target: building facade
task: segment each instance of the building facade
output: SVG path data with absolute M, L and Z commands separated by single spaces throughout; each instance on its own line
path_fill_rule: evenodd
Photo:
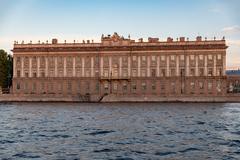
M 195 41 L 190 41 L 182 37 L 174 41 L 171 37 L 165 41 L 161 41 L 157 38 L 149 38 L 146 43 L 142 38 L 137 41 L 120 37 L 116 32 L 112 35 L 102 36 L 100 44 L 89 40 L 81 43 L 58 43 L 57 39 L 53 39 L 52 43 L 24 44 L 19 44 L 15 42 L 13 50 L 14 66 L 13 89 L 13 94 L 54 95 L 97 95 L 101 96 L 106 94 L 133 95 L 184 96 L 224 96 L 226 93 L 226 77 L 225 73 L 226 65 L 226 51 L 227 47 L 224 39 L 218 40 L 203 40 L 198 36 Z

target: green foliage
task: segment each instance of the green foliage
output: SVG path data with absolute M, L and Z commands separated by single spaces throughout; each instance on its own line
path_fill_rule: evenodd
M 8 54 L 4 50 L 0 50 L 0 85 L 2 88 L 6 88 L 10 86 L 11 86 L 13 69 L 13 60 L 12 55 Z

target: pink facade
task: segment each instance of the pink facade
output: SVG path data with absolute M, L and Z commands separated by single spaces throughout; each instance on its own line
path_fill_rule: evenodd
M 176 41 L 169 37 L 166 41 L 161 41 L 157 38 L 149 38 L 147 43 L 140 39 L 137 43 L 133 40 L 120 37 L 116 32 L 111 36 L 102 36 L 101 43 L 95 43 L 88 41 L 81 43 L 60 43 L 55 39 L 49 44 L 14 44 L 14 67 L 13 90 L 13 94 L 55 95 L 59 94 L 64 95 L 96 95 L 101 96 L 105 94 L 133 95 L 176 96 L 202 96 L 217 96 L 226 94 L 226 77 L 225 73 L 226 65 L 226 51 L 227 47 L 224 39 L 220 40 L 203 40 L 200 36 L 194 41 L 186 40 L 183 36 Z

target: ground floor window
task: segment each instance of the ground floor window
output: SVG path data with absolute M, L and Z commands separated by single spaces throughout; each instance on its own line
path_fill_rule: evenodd
M 17 88 L 16 86 L 17 90 L 20 90 L 20 83 L 17 83 Z

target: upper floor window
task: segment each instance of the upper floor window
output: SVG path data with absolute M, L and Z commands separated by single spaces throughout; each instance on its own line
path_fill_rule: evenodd
M 212 55 L 208 55 L 208 59 L 211 60 L 213 59 Z
M 194 60 L 194 55 L 190 55 L 190 59 L 193 60 Z
M 221 54 L 218 54 L 217 57 L 218 61 L 219 60 L 222 58 Z
M 170 56 L 171 61 L 174 61 L 175 60 L 175 56 L 173 55 Z
M 161 61 L 165 61 L 165 56 L 161 56 Z
M 180 60 L 184 60 L 184 55 L 180 55 Z

